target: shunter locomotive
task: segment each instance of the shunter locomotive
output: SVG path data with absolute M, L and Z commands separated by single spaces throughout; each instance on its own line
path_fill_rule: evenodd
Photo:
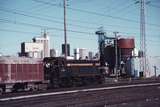
M 56 58 L 52 57 L 47 57 L 49 58 L 44 58 L 44 64 L 45 80 L 48 80 L 50 84 L 50 87 L 61 87 L 76 86 L 93 84 L 99 83 L 103 83 L 104 79 L 104 77 L 106 74 L 105 70 L 103 69 L 101 69 L 99 60 L 66 60 L 65 58 L 59 57 Z

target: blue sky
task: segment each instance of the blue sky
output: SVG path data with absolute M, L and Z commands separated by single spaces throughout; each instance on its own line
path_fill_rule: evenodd
M 68 6 L 67 13 L 67 28 L 69 31 L 67 32 L 68 40 L 71 46 L 71 50 L 78 47 L 83 48 L 87 48 L 91 51 L 98 51 L 97 41 L 97 37 L 94 33 L 99 27 L 103 26 L 106 31 L 108 36 L 113 36 L 112 32 L 116 31 L 121 32 L 118 34 L 124 37 L 134 37 L 136 42 L 136 48 L 139 49 L 139 40 L 140 36 L 139 23 L 140 16 L 139 15 L 139 9 L 140 5 L 135 3 L 136 0 L 71 0 L 67 1 Z M 30 42 L 33 37 L 41 35 L 42 30 L 46 28 L 51 40 L 51 44 L 50 42 L 51 47 L 61 51 L 61 45 L 63 42 L 63 10 L 62 6 L 63 4 L 63 0 L 0 0 L 0 37 L 1 35 L 0 44 L 0 52 L 6 55 L 16 55 L 20 50 L 20 43 L 25 41 Z M 160 20 L 159 22 L 160 16 L 159 12 L 160 8 L 160 0 L 151 0 L 150 4 L 147 4 L 146 9 L 146 23 L 147 52 L 148 56 L 154 57 L 156 56 L 160 56 Z
M 115 31 L 121 32 L 118 34 L 123 36 L 121 37 L 135 37 L 136 43 L 137 48 L 139 48 L 139 23 L 133 21 L 140 21 L 139 20 L 139 4 L 134 4 L 136 0 L 76 0 L 69 0 L 68 2 L 67 17 L 67 21 L 68 25 L 66 29 L 76 31 L 85 32 L 87 33 L 67 32 L 68 36 L 68 41 L 71 45 L 71 49 L 78 47 L 83 47 L 87 48 L 92 51 L 97 51 L 97 36 L 93 34 L 99 27 L 103 26 L 109 36 L 113 36 L 112 32 Z M 47 30 L 51 38 L 51 47 L 60 50 L 61 43 L 63 43 L 63 7 L 62 9 L 63 1 L 61 0 L 45 0 L 45 2 L 40 2 L 44 0 L 36 0 L 38 1 L 30 0 L 0 0 L 0 24 L 1 41 L 0 44 L 0 52 L 4 54 L 10 54 L 15 55 L 20 49 L 20 43 L 24 41 L 31 41 L 32 37 L 40 35 L 43 29 L 47 29 L 45 26 L 52 28 Z M 157 13 L 160 9 L 160 0 L 152 0 L 151 3 L 146 6 L 146 24 L 147 48 L 150 56 L 160 56 L 160 51 L 156 50 L 160 45 L 159 40 L 160 42 L 160 28 L 159 19 L 160 15 Z M 81 11 L 77 11 L 73 9 L 78 9 L 85 10 L 91 12 L 95 12 L 96 14 L 89 13 Z M 37 27 L 21 24 L 18 22 L 22 23 L 43 26 L 41 27 Z M 121 20 L 118 18 L 128 19 L 132 21 Z M 53 29 L 58 27 L 60 30 Z M 48 2 L 50 4 L 44 4 Z M 24 16 L 28 14 L 30 16 Z M 156 24 L 154 25 L 150 24 Z

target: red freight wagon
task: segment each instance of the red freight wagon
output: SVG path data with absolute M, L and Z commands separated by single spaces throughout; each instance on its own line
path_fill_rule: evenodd
M 43 62 L 42 59 L 28 58 L 21 57 L 17 57 L 1 56 L 0 59 L 0 91 L 11 91 L 10 89 L 17 91 L 19 89 L 34 89 L 39 86 L 38 85 L 39 84 L 41 84 L 44 80 Z M 36 83 L 37 85 L 35 85 Z

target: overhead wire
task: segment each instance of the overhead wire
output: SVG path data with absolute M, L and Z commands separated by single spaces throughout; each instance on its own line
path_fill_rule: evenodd
M 29 12 L 28 14 L 26 11 L 25 11 L 14 9 L 12 9 L 0 8 L 0 11 L 3 11 L 15 14 L 24 15 L 22 16 L 32 17 L 33 19 L 33 17 L 40 20 L 45 20 L 57 23 L 63 24 L 62 20 L 64 19 L 56 17 L 55 16 L 53 17 L 54 16 L 44 15 L 43 17 L 48 17 L 46 18 L 48 19 L 45 18 L 41 18 L 43 14 L 38 14 L 37 13 L 31 16 L 31 14 L 34 14 Z M 88 24 L 90 24 L 98 26 L 99 25 L 93 22 L 91 22 L 79 20 L 69 18 L 68 20 L 74 22 L 74 21 L 77 22 Z M 118 24 L 114 25 L 112 24 L 108 24 L 104 26 L 122 27 L 125 28 L 139 29 L 140 28 L 127 26 L 121 25 L 116 25 Z M 94 29 L 96 28 L 85 26 L 83 26 L 76 24 L 67 23 L 68 25 L 75 26 L 82 28 L 85 28 Z M 59 20 L 60 20 L 61 19 L 61 21 L 56 21 Z M 48 18 L 52 18 L 50 19 L 49 20 Z M 36 15 L 36 17 L 33 16 Z M 41 15 L 41 16 L 40 18 L 40 15 Z M 22 13 L 24 14 L 21 14 Z
M 15 33 L 22 33 L 22 34 L 26 34 L 27 33 L 27 34 L 39 35 L 39 33 L 35 33 L 35 32 L 28 32 L 28 31 L 19 31 L 19 30 L 12 30 L 12 29 L 2 29 L 0 28 L 0 31 L 4 31 L 4 32 L 15 32 Z M 149 40 L 148 42 L 150 42 L 150 43 L 155 43 L 156 42 L 156 43 L 159 43 L 159 41 Z M 79 37 L 72 36 L 72 38 L 75 38 L 75 39 L 83 39 L 84 40 L 85 39 L 86 40 L 85 38 L 82 38 L 82 37 L 81 38 Z M 87 39 L 87 40 L 96 41 L 94 39 Z M 59 37 L 54 35 L 54 37 Z M 59 36 L 60 37 L 60 36 Z
M 159 5 L 151 4 L 152 3 L 148 4 L 148 6 L 158 8 L 160 8 L 160 6 Z
M 127 8 L 123 6 L 125 5 L 123 4 L 126 4 L 126 1 L 125 0 L 122 2 L 123 1 L 114 3 L 111 4 L 117 4 L 115 5 L 114 6 L 109 8 L 109 10 L 112 10 L 108 12 L 114 14 L 115 12 L 116 14 L 118 9 L 118 13 L 119 11 L 120 13 L 122 9 L 120 8 L 121 9 L 117 8 L 114 7 L 120 7 L 122 4 L 122 8 Z M 106 10 L 102 13 L 106 13 L 108 11 Z M 114 0 L 113 2 L 115 2 Z M 131 4 L 130 3 L 130 5 L 131 5 Z M 128 6 L 127 5 L 127 7 L 128 7 Z M 105 9 L 105 8 L 104 7 L 104 9 Z M 123 11 L 124 11 L 125 10 L 123 10 Z
M 96 12 L 85 10 L 76 8 L 68 7 L 66 8 L 74 11 L 76 11 L 81 12 L 89 14 L 97 15 L 100 16 L 107 17 L 118 20 L 131 22 L 138 23 L 139 23 L 139 21 L 131 19 L 121 17 L 109 15 L 104 14 Z M 40 0 L 31 0 L 39 3 L 42 3 L 48 5 L 54 6 L 62 8 L 64 7 L 57 5 L 53 4 L 50 2 L 48 2 Z M 157 27 L 160 27 L 160 25 L 150 23 L 146 23 L 146 24 Z
M 43 20 L 52 21 L 54 20 L 50 20 L 46 19 L 36 16 L 34 16 L 22 13 L 19 13 L 15 11 L 11 11 L 13 12 L 12 13 L 21 15 L 34 18 Z M 70 32 L 84 33 L 92 34 L 94 33 L 91 33 L 79 31 L 70 30 Z M 63 22 L 55 21 L 53 22 L 55 22 L 63 24 Z M 132 34 L 134 33 L 130 33 L 122 32 L 120 33 Z M 11 12 L 10 10 L 6 10 L 2 9 L 4 11 Z M 64 29 L 59 29 L 55 28 L 54 29 L 58 30 L 62 30 Z M 85 27 L 83 26 L 81 26 L 81 27 Z M 41 27 L 42 27 L 42 26 L 38 26 Z M 111 30 L 106 30 L 109 31 Z M 91 29 L 93 29 L 92 27 Z M 111 32 L 113 32 L 112 30 Z M 137 34 L 136 32 L 135 34 Z M 21 24 L 22 24 L 22 23 L 21 22 Z M 24 23 L 23 22 L 23 24 L 24 24 Z M 26 25 L 26 24 L 25 23 L 25 25 Z M 31 24 L 30 23 L 30 25 L 31 25 Z M 32 24 L 32 26 L 33 26 L 33 25 Z M 35 25 L 34 24 L 34 26 L 35 26 Z M 45 26 L 45 27 L 46 27 L 47 26 Z M 95 29 L 95 28 L 94 27 L 94 29 Z M 43 27 L 44 27 L 44 26 L 43 26 Z M 79 26 L 79 27 L 80 27 L 80 26 Z
M 39 33 L 34 32 L 22 31 L 18 30 L 6 29 L 1 29 L 0 27 L 0 31 L 9 32 L 13 32 L 18 33 L 27 34 L 40 35 Z M 84 39 L 86 38 L 72 36 L 72 38 L 78 39 L 89 40 L 96 41 L 93 39 Z M 55 35 L 49 34 L 55 37 L 58 37 L 58 35 L 53 34 Z M 61 37 L 60 35 L 59 37 Z
M 35 27 L 44 28 L 52 30 L 64 31 L 63 30 L 62 28 L 52 27 L 41 25 L 34 24 L 30 23 L 21 22 L 8 20 L 4 19 L 0 19 L 0 22 L 10 23 L 15 24 L 23 25 L 24 26 L 28 26 Z M 94 33 L 87 32 L 74 30 L 66 30 L 69 32 L 79 33 L 84 34 L 93 35 Z
M 107 7 L 103 8 L 102 12 L 104 10 L 104 12 L 103 12 L 104 14 L 107 13 L 107 15 L 113 14 L 116 13 L 116 14 L 118 13 L 121 12 L 121 9 L 119 10 L 119 8 L 115 8 L 115 7 L 120 7 L 121 4 L 125 4 L 126 1 L 125 2 L 124 1 L 122 2 L 111 3 L 111 4 L 114 4 L 114 6 L 112 7 L 109 6 L 109 9 L 108 6 Z M 104 17 L 101 20 L 104 20 Z M 118 12 L 117 12 L 117 9 L 118 9 Z M 124 8 L 124 7 L 121 7 Z M 115 4 L 117 4 L 115 5 Z M 125 11 L 123 10 L 123 11 Z M 115 1 L 114 1 L 115 2 Z M 122 5 L 123 6 L 123 5 Z M 107 9 L 107 10 L 106 9 Z
M 61 24 L 63 24 L 63 22 L 54 20 L 53 19 L 43 18 L 36 15 L 36 16 L 30 14 L 26 14 L 21 12 L 16 12 L 18 11 L 5 9 L 0 8 L 0 12 L 1 11 L 7 12 L 20 15 L 33 18 L 36 19 L 42 20 L 46 21 L 53 22 Z M 98 28 L 89 27 L 81 26 L 79 25 L 69 24 L 67 25 L 75 26 L 83 28 L 92 29 L 96 29 Z M 78 31 L 70 30 L 68 31 L 74 32 L 85 33 L 87 32 L 82 31 Z M 109 30 L 109 29 L 106 31 L 115 32 L 113 30 Z M 135 33 L 125 33 L 128 34 L 137 34 Z M 120 33 L 124 33 L 126 32 L 122 32 Z M 56 29 L 56 28 L 55 27 L 55 29 Z M 62 29 L 61 28 L 61 30 L 62 30 Z M 88 34 L 89 34 L 89 33 L 88 32 Z
M 35 24 L 22 22 L 10 20 L 5 19 L 1 18 L 0 17 L 0 22 L 7 23 L 17 24 L 25 26 L 29 26 L 33 27 L 44 28 L 50 30 L 54 30 L 63 31 L 63 29 L 55 27 L 51 27 L 42 25 Z M 68 32 L 81 33 L 82 34 L 95 35 L 95 34 L 91 32 L 87 32 L 74 30 L 67 30 Z M 122 32 L 121 32 L 118 33 L 127 34 L 138 34 L 136 33 Z M 108 30 L 108 29 L 105 31 L 110 32 L 115 32 L 112 30 Z
M 68 21 L 75 21 L 81 23 L 86 23 L 84 24 L 88 23 L 86 24 L 92 24 L 93 26 L 93 24 L 97 26 L 98 26 L 100 25 L 93 22 L 84 21 L 80 20 L 76 20 L 74 19 L 68 18 Z M 105 26 L 109 26 L 118 27 L 128 28 L 135 29 L 140 29 L 137 27 L 132 27 L 134 26 L 130 27 L 130 26 L 119 25 L 115 24 L 117 25 L 110 24 L 106 24 Z M 123 7 L 118 11 L 121 11 L 117 13 L 120 13 L 122 11 L 127 10 L 130 6 L 134 5 L 134 3 L 130 3 L 130 4 L 124 7 Z M 61 19 L 59 18 L 54 18 L 56 17 L 45 15 L 48 17 L 56 19 Z M 34 0 L 32 1 L 36 1 L 38 0 Z M 114 9 L 116 8 L 112 9 L 112 10 L 116 10 Z M 133 12 L 129 12 L 127 13 L 131 13 Z M 154 28 L 149 28 L 152 29 Z M 156 30 L 158 29 L 153 29 Z M 56 5 L 55 3 L 54 5 Z M 47 2 L 47 4 L 48 4 L 48 3 Z M 57 6 L 58 6 L 58 5 L 57 4 Z M 62 20 L 63 20 L 63 19 L 62 18 Z M 99 23 L 99 22 L 98 21 L 98 23 Z M 156 25 L 156 27 L 157 27 L 157 26 Z M 90 28 L 90 27 L 89 26 L 89 28 Z
M 35 24 L 31 23 L 22 22 L 14 20 L 9 20 L 5 18 L 0 18 L 0 22 L 3 23 L 9 23 L 21 25 L 26 26 L 33 27 L 44 28 L 50 30 L 54 30 L 63 31 L 63 29 L 61 28 L 53 27 L 42 25 Z M 66 31 L 71 32 L 84 34 L 93 35 L 95 34 L 92 32 L 85 32 L 83 31 L 71 30 L 70 29 Z M 138 35 L 138 33 L 134 32 L 133 33 L 125 32 L 119 32 L 119 33 L 131 35 Z M 112 32 L 111 33 L 115 31 L 113 30 L 108 29 L 104 31 L 108 32 Z
M 35 15 L 27 14 L 13 10 L 5 9 L 0 8 L 0 11 L 2 11 L 6 12 L 20 15 L 32 18 L 36 19 L 41 20 L 52 22 L 62 24 L 64 23 L 62 21 L 58 21 L 54 19 L 44 18 L 36 15 L 35 17 Z M 84 26 L 79 25 L 75 24 L 72 24 L 68 23 L 67 25 L 71 26 L 75 26 L 81 28 L 93 29 L 97 29 L 96 28 Z
M 0 8 L 0 12 L 1 11 L 7 12 L 20 15 L 27 17 L 30 17 L 35 19 L 47 21 L 56 23 L 63 24 L 63 22 L 51 19 L 41 17 L 36 15 L 36 16 L 30 14 L 26 14 L 22 12 L 20 12 L 16 10 L 17 11 L 13 10 L 5 9 Z M 73 24 L 69 24 L 67 25 L 74 26 L 87 29 L 98 29 L 93 27 L 88 27 L 79 25 L 75 24 L 77 25 Z M 82 31 L 70 30 L 67 31 L 79 33 L 89 34 L 93 35 L 93 33 L 86 32 Z M 131 33 L 125 32 L 121 32 L 119 33 L 132 34 L 136 34 L 137 36 L 137 33 Z M 63 29 L 58 28 L 58 30 L 56 27 L 53 29 L 62 31 Z M 113 30 L 106 29 L 108 30 L 105 31 L 114 32 Z M 45 27 L 47 27 L 46 25 Z M 124 26 L 123 28 L 125 28 Z M 128 28 L 127 26 L 126 28 Z
M 29 34 L 38 35 L 38 33 L 25 31 L 21 31 L 10 29 L 6 29 L 0 28 L 0 31 L 9 32 L 21 33 L 25 34 Z
M 28 14 L 26 11 L 25 11 L 14 9 L 12 9 L 0 8 L 0 11 L 8 12 L 11 13 L 21 15 L 28 17 L 36 18 L 36 19 L 48 21 L 57 23 L 62 24 L 63 24 L 62 20 L 64 19 L 61 18 L 61 21 L 58 21 L 60 18 L 58 18 L 51 16 L 45 15 L 42 17 L 42 15 L 40 14 L 38 14 L 36 13 L 37 14 L 33 13 L 36 15 L 32 15 L 30 14 L 34 14 L 29 12 Z M 84 26 L 77 24 L 67 23 L 67 25 L 71 26 L 75 26 L 81 28 L 94 29 L 98 29 L 96 27 Z M 137 27 L 133 27 L 121 25 L 117 25 L 107 24 L 105 26 L 122 27 L 120 28 L 124 27 L 123 28 L 140 29 Z M 74 21 L 82 23 L 93 24 L 98 26 L 99 25 L 92 22 L 83 21 L 72 19 L 71 18 L 72 23 Z M 43 18 L 44 16 L 48 17 L 47 18 Z M 49 19 L 50 18 L 52 19 Z

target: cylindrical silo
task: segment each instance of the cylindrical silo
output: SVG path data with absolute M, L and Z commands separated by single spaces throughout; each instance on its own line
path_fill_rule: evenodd
M 133 50 L 135 47 L 134 38 L 120 38 L 118 41 L 118 46 L 120 50 L 121 56 L 121 60 L 126 61 L 128 57 L 129 58 L 132 56 Z
M 132 59 L 133 53 L 133 51 L 135 47 L 134 38 L 120 38 L 118 41 L 118 45 L 120 53 L 120 60 L 124 62 L 126 74 L 129 76 L 134 76 L 135 75 L 134 72 L 134 60 Z

